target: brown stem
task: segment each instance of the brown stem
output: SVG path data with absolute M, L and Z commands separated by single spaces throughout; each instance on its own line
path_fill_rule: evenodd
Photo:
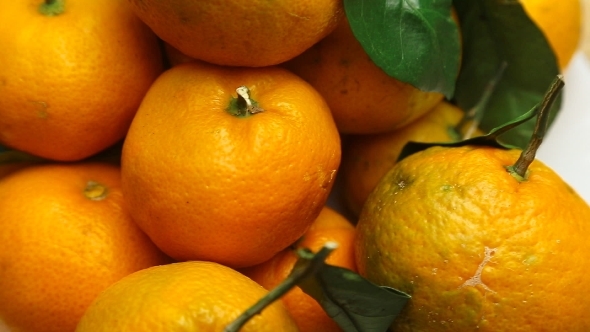
M 236 89 L 237 98 L 232 98 L 228 107 L 226 111 L 235 116 L 241 117 L 245 117 L 254 114 L 259 113 L 265 110 L 259 107 L 257 102 L 251 98 L 250 94 L 250 90 L 245 86 L 241 86 Z
M 551 84 L 543 99 L 542 103 L 538 106 L 540 107 L 532 137 L 527 146 L 522 152 L 514 165 L 509 167 L 509 171 L 523 179 L 525 179 L 528 168 L 535 158 L 536 153 L 542 142 L 546 134 L 549 122 L 551 107 L 565 84 L 562 75 L 558 75 Z

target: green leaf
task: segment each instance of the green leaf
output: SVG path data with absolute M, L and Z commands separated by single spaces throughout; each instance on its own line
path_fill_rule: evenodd
M 402 150 L 397 160 L 398 162 L 410 155 L 427 149 L 434 146 L 457 147 L 469 145 L 488 146 L 503 149 L 517 149 L 519 147 L 504 143 L 498 138 L 510 130 L 517 128 L 537 115 L 541 105 L 537 105 L 524 114 L 511 121 L 493 129 L 487 134 L 460 141 L 454 142 L 428 143 L 409 141 Z
M 410 295 L 389 287 L 382 287 L 372 283 L 356 273 L 347 269 L 330 265 L 324 263 L 318 271 L 298 284 L 301 289 L 318 301 L 328 315 L 346 332 L 385 332 L 410 299 Z M 307 258 L 300 256 L 296 268 L 306 264 Z
M 452 0 L 344 0 L 344 6 L 349 23 L 354 34 L 374 63 L 381 68 L 389 75 L 425 91 L 438 91 L 450 98 L 454 93 L 455 85 L 460 62 L 460 48 L 458 27 L 451 17 Z
M 488 81 L 494 74 L 501 63 L 506 61 L 507 67 L 490 98 L 479 127 L 485 131 L 500 126 L 535 106 L 542 98 L 547 86 L 559 72 L 557 61 L 554 53 L 543 34 L 531 20 L 517 0 L 498 1 L 494 0 L 454 0 L 453 4 L 458 12 L 463 38 L 463 62 L 456 89 L 454 98 L 459 107 L 465 110 L 472 108 L 477 102 Z M 502 136 L 502 141 L 524 149 L 531 136 L 534 122 L 521 125 Z M 550 122 L 554 119 L 562 102 L 557 99 Z

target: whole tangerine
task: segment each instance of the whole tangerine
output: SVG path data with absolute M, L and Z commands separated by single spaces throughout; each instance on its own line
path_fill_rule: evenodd
M 590 264 L 590 242 L 586 239 L 590 229 L 590 206 L 557 174 L 539 160 L 532 161 L 524 178 L 512 175 L 509 169 L 519 158 L 521 151 L 479 146 L 432 147 L 406 157 L 391 168 L 367 199 L 358 222 L 355 255 L 359 273 L 374 283 L 394 287 L 413 296 L 391 327 L 397 331 L 585 331 L 590 330 L 590 300 L 586 295 L 590 289 L 586 279 Z
M 137 18 L 124 1 L 108 0 L 100 3 L 87 0 L 38 0 L 22 2 L 7 2 L 0 12 L 0 21 L 5 28 L 0 29 L 0 118 L 0 144 L 44 158 L 63 161 L 74 161 L 86 158 L 110 146 L 123 138 L 144 94 L 163 68 L 162 56 L 156 36 L 142 21 Z
M 122 279 L 101 293 L 85 313 L 75 332 L 101 332 L 122 331 L 145 332 L 219 332 L 260 299 L 267 294 L 267 290 L 247 277 L 230 268 L 214 262 L 198 261 L 192 261 L 168 264 L 145 269 L 132 274 Z M 247 322 L 240 330 L 244 332 L 298 332 L 297 327 L 281 302 L 277 301 L 273 303 Z
M 322 97 L 311 86 L 289 71 L 276 67 L 250 68 L 226 67 L 194 61 L 175 66 L 159 77 L 149 90 L 133 121 L 123 146 L 122 159 L 123 188 L 129 208 L 136 222 L 164 252 L 179 260 L 209 260 L 233 267 L 243 267 L 263 262 L 298 239 L 318 215 L 328 198 L 340 161 L 340 138 L 329 109 Z
M 137 226 L 126 211 L 120 184 L 120 168 L 109 164 L 95 163 L 59 164 L 29 165 L 2 177 L 0 181 L 0 300 L 0 324 L 14 331 L 41 331 L 56 332 L 73 331 L 86 309 L 98 294 L 115 282 L 133 272 L 170 261 Z
M 300 54 L 334 30 L 337 24 L 344 16 L 343 4 L 342 0 L 285 0 L 277 1 L 255 0 L 228 0 L 206 1 L 176 0 L 161 1 L 155 0 L 128 0 L 136 14 L 163 40 L 189 57 L 220 65 L 258 67 L 280 64 Z

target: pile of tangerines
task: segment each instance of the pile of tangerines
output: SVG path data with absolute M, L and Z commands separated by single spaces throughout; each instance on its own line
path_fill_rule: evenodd
M 354 36 L 346 18 L 342 1 L 199 1 L 109 0 L 98 3 L 86 0 L 43 0 L 6 3 L 0 15 L 0 144 L 27 160 L 0 165 L 0 331 L 219 331 L 288 276 L 298 258 L 293 249 L 308 248 L 315 252 L 330 240 L 340 244 L 326 262 L 366 274 L 362 245 L 355 238 L 375 242 L 374 236 L 388 237 L 379 227 L 356 229 L 356 222 L 325 205 L 338 177 L 343 183 L 342 195 L 353 219 L 357 218 L 378 182 L 395 163 L 402 146 L 409 141 L 452 141 L 447 128 L 458 124 L 464 113 L 438 93 L 421 91 L 386 74 L 373 63 Z M 243 331 L 340 331 L 339 327 L 310 296 L 297 287 L 244 325 Z M 555 15 L 544 12 L 545 6 L 566 11 L 560 19 L 579 30 L 579 2 L 530 1 L 522 2 L 541 28 L 552 26 Z M 563 69 L 575 51 L 579 34 L 553 35 L 554 29 L 544 28 Z M 104 159 L 105 151 L 115 151 L 115 158 Z

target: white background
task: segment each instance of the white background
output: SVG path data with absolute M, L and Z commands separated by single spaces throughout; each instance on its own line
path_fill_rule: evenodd
M 549 166 L 555 171 L 590 204 L 590 67 L 590 60 L 581 52 L 577 52 L 564 73 L 565 86 L 563 92 L 563 101 L 561 110 L 551 127 L 537 154 L 537 158 Z

